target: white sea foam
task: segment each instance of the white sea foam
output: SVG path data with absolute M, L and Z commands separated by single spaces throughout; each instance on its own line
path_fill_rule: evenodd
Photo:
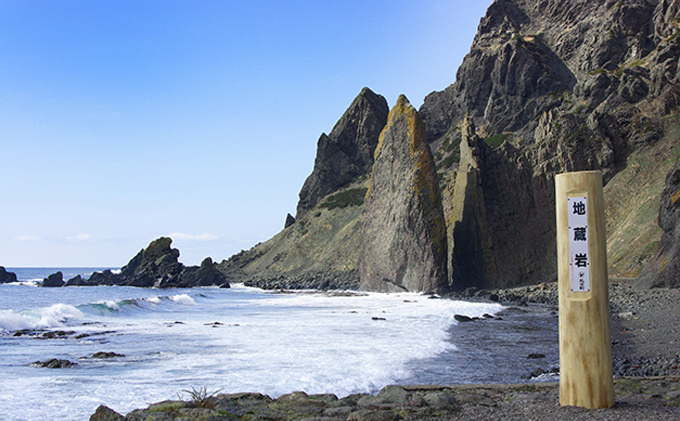
M 498 304 L 469 304 L 411 294 L 369 294 L 361 296 L 333 297 L 319 293 L 273 294 L 233 284 L 231 289 L 201 288 L 169 292 L 167 296 L 158 296 L 157 291 L 123 287 L 94 287 L 46 289 L 0 287 L 0 309 L 0 326 L 6 330 L 29 328 L 59 328 L 66 322 L 74 330 L 92 335 L 76 340 L 75 335 L 60 341 L 38 341 L 25 337 L 0 336 L 0 390 L 0 411 L 8 420 L 31 419 L 87 419 L 101 403 L 123 413 L 175 396 L 180 390 L 206 386 L 210 391 L 222 389 L 225 393 L 255 391 L 274 397 L 298 390 L 314 393 L 334 393 L 341 396 L 359 392 L 375 392 L 385 386 L 413 376 L 413 362 L 455 350 L 455 345 L 448 341 L 447 329 L 456 324 L 453 314 L 477 317 L 501 310 Z M 27 303 L 30 299 L 9 299 L 10 294 L 26 294 L 44 301 L 68 300 L 84 311 L 65 304 L 25 311 L 12 310 L 13 301 Z M 47 358 L 64 358 L 79 362 L 77 368 L 57 371 L 28 367 L 28 363 Z M 107 361 L 80 359 L 97 351 L 111 351 L 126 355 L 123 359 Z
M 70 305 L 62 304 L 56 304 L 50 307 L 31 310 L 27 310 L 16 312 L 13 310 L 0 310 L 0 331 L 6 332 L 24 329 L 44 329 L 62 326 L 67 320 L 80 318 L 84 315 L 78 309 Z
M 158 296 L 152 296 L 154 297 L 149 297 L 143 298 L 143 300 L 151 303 L 156 305 L 161 303 L 161 298 Z
M 169 299 L 178 304 L 189 306 L 193 306 L 196 305 L 196 301 L 193 298 L 186 294 L 180 294 L 168 297 Z

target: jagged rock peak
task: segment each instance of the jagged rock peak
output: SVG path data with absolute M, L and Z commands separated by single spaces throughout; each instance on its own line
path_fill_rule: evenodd
M 379 135 L 386 123 L 389 110 L 385 98 L 375 93 L 368 88 L 363 88 L 347 110 L 333 128 L 329 135 L 321 134 L 317 146 L 317 153 L 312 173 L 305 182 L 300 192 L 296 218 L 298 219 L 318 203 L 320 199 L 361 176 L 370 172 L 373 162 L 374 151 L 377 144 Z
M 382 132 L 376 149 L 370 189 L 365 204 L 362 229 L 361 251 L 359 258 L 360 289 L 385 292 L 396 291 L 440 292 L 446 289 L 447 276 L 446 261 L 447 246 L 446 231 L 435 165 L 418 113 L 402 94 L 389 114 L 388 123 Z
M 286 219 L 284 225 L 284 229 L 287 228 L 295 223 L 296 221 L 295 216 L 294 218 L 291 214 L 287 214 Z

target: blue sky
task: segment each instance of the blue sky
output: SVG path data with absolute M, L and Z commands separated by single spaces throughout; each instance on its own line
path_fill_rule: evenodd
M 328 133 L 364 85 L 386 97 L 390 108 L 402 92 L 418 108 L 427 94 L 455 82 L 455 72 L 469 49 L 479 21 L 492 0 L 446 1 L 180 1 L 0 0 L 0 266 L 66 267 L 71 266 L 120 267 L 157 236 L 172 236 L 183 263 L 194 266 L 207 256 L 219 261 L 270 238 L 282 229 L 287 213 L 295 214 L 299 190 L 312 169 L 319 134 Z

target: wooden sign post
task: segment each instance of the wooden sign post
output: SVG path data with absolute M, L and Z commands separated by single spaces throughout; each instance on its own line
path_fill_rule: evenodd
M 558 174 L 555 179 L 558 267 L 559 311 L 560 391 L 560 404 L 594 409 L 612 407 L 614 403 L 610 322 L 602 173 L 599 170 Z

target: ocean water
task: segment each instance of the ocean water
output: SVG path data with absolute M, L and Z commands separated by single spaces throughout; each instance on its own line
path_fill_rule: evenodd
M 539 314 L 546 322 L 545 329 L 532 325 L 536 339 L 527 338 L 524 332 L 494 341 L 491 323 L 509 323 L 500 320 L 475 322 L 480 330 L 468 323 L 458 324 L 453 317 L 456 313 L 474 317 L 502 312 L 504 308 L 497 304 L 434 299 L 417 294 L 327 294 L 318 292 L 276 293 L 235 285 L 230 289 L 206 288 L 158 290 L 123 287 L 36 288 L 33 283 L 56 270 L 44 269 L 45 273 L 7 269 L 16 272 L 22 284 L 0 285 L 0 418 L 7 420 L 86 420 L 101 403 L 123 414 L 157 401 L 176 398 L 194 387 L 227 393 L 258 391 L 274 397 L 301 390 L 311 393 L 334 393 L 340 397 L 355 393 L 375 393 L 388 384 L 429 383 L 465 383 L 518 381 L 524 369 L 508 355 L 536 350 L 539 341 L 550 351 L 555 343 L 551 315 Z M 70 368 L 52 369 L 31 366 L 31 362 L 63 358 L 78 364 Z M 96 352 L 114 352 L 125 356 L 108 359 L 91 359 Z M 73 332 L 55 339 L 40 339 L 42 332 Z M 21 329 L 32 329 L 33 335 L 14 336 Z M 506 355 L 493 354 L 496 343 Z M 490 364 L 505 365 L 506 369 L 493 368 Z M 71 268 L 73 274 L 88 272 Z M 524 346 L 516 335 L 524 337 Z

